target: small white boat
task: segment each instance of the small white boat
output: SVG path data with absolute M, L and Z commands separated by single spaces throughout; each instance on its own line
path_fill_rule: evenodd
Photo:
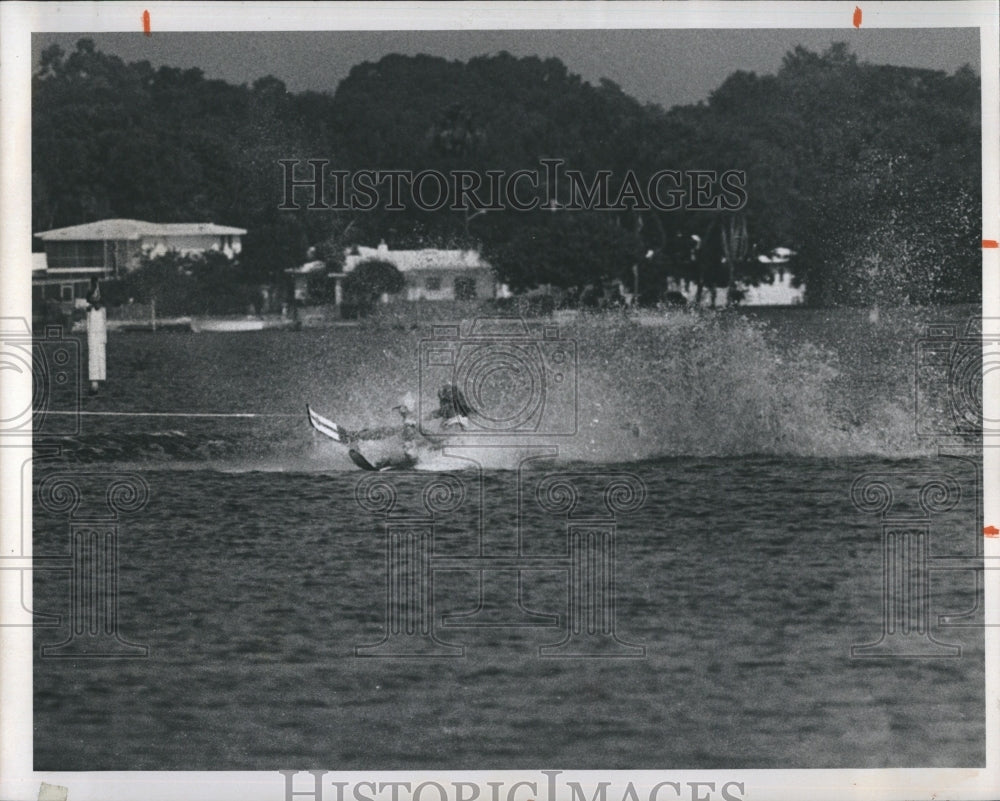
M 282 319 L 269 319 L 249 317 L 245 318 L 221 318 L 213 317 L 199 318 L 191 318 L 191 330 L 195 332 L 235 332 L 258 331 L 269 329 L 290 328 L 294 326 L 294 321 Z

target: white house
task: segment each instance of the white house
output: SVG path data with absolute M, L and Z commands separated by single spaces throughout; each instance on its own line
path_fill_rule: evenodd
M 85 296 L 92 276 L 106 278 L 120 275 L 138 267 L 143 255 L 156 256 L 172 250 L 185 254 L 218 251 L 233 259 L 241 250 L 241 237 L 247 233 L 245 229 L 208 223 L 156 223 L 127 219 L 109 219 L 46 231 L 35 234 L 44 244 L 46 266 L 42 269 L 33 269 L 33 285 L 47 287 L 59 286 L 57 300 L 69 301 Z M 53 290 L 45 289 L 46 296 Z
M 350 273 L 363 261 L 380 260 L 392 263 L 404 276 L 406 284 L 403 294 L 406 300 L 468 300 L 493 298 L 496 294 L 496 281 L 491 267 L 476 250 L 444 249 L 392 250 L 383 242 L 376 248 L 361 246 L 345 251 L 344 274 Z

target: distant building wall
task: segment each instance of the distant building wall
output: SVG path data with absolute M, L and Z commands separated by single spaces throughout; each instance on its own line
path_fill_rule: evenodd
M 423 249 L 419 250 L 391 250 L 383 243 L 376 248 L 360 246 L 345 253 L 344 274 L 352 272 L 362 261 L 381 260 L 394 264 L 405 278 L 405 288 L 395 299 L 410 301 L 432 301 L 490 299 L 496 296 L 496 281 L 491 266 L 482 259 L 478 251 L 470 250 Z
M 47 259 L 47 267 L 49 271 L 71 270 L 104 273 L 112 275 L 134 269 L 139 265 L 141 256 L 140 242 L 127 240 L 58 240 L 46 241 L 44 245 Z
M 61 301 L 80 301 L 86 293 L 91 276 L 103 278 L 119 276 L 139 267 L 144 254 L 155 257 L 172 250 L 185 255 L 217 250 L 232 258 L 241 252 L 241 236 L 246 230 L 212 223 L 173 223 L 163 224 L 127 219 L 109 219 L 37 233 L 45 247 L 45 261 L 33 264 L 32 282 L 47 299 L 57 299 Z
M 219 251 L 232 258 L 241 252 L 241 237 L 237 235 L 230 235 L 222 236 L 210 234 L 194 234 L 192 235 L 175 235 L 143 236 L 141 243 L 141 247 L 144 252 L 153 257 L 164 254 L 172 250 L 184 255 L 209 251 Z
M 742 287 L 745 294 L 739 305 L 752 306 L 781 305 L 797 305 L 803 302 L 806 287 L 792 287 L 792 274 L 786 271 L 777 271 L 772 284 L 762 283 L 756 287 Z M 697 285 L 694 281 L 670 279 L 667 286 L 668 291 L 678 292 L 684 296 L 689 303 L 694 303 L 697 295 Z M 716 306 L 726 306 L 728 301 L 728 287 L 718 287 L 716 291 Z M 702 292 L 701 305 L 709 305 L 711 301 L 711 290 L 706 286 Z
M 782 271 L 774 276 L 774 282 L 770 284 L 763 283 L 756 287 L 750 287 L 746 289 L 746 296 L 742 305 L 795 305 L 803 302 L 805 292 L 805 288 L 792 286 L 793 277 L 790 272 Z
M 413 270 L 404 274 L 406 285 L 404 292 L 407 301 L 427 300 L 464 300 L 493 298 L 495 294 L 495 281 L 491 270 L 487 268 L 475 268 L 439 270 L 432 268 Z

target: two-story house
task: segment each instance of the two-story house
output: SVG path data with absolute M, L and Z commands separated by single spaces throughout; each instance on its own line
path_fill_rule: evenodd
M 138 267 L 144 254 L 154 257 L 172 250 L 185 254 L 219 251 L 232 258 L 242 251 L 241 237 L 247 233 L 245 229 L 208 223 L 157 223 L 127 219 L 109 219 L 41 232 L 35 235 L 45 244 L 45 261 L 36 258 L 33 264 L 32 285 L 40 288 L 45 297 L 61 301 L 73 301 L 85 297 L 91 276 L 103 278 L 117 277 Z

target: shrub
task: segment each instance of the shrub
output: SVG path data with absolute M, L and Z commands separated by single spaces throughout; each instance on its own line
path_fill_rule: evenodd
M 357 308 L 359 315 L 368 314 L 382 294 L 396 294 L 402 291 L 405 286 L 405 278 L 395 265 L 387 261 L 375 259 L 361 261 L 343 280 L 344 305 Z
M 259 287 L 247 281 L 237 261 L 231 261 L 223 254 L 212 251 L 201 254 L 182 255 L 173 251 L 151 258 L 145 256 L 139 268 L 113 284 L 108 302 L 112 305 L 120 304 L 132 299 L 140 303 L 156 302 L 158 313 L 164 315 L 197 314 L 241 314 L 258 309 L 262 303 Z
M 505 298 L 498 298 L 492 302 L 496 311 L 526 317 L 541 317 L 551 315 L 555 309 L 556 305 L 555 298 L 550 295 L 522 295 Z

